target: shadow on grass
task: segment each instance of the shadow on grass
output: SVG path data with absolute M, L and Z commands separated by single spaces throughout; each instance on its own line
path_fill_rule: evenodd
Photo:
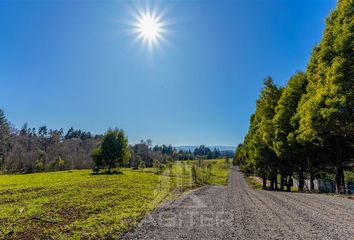
M 114 170 L 115 171 L 107 172 L 109 171 L 99 172 L 93 172 L 89 174 L 91 175 L 120 175 L 124 173 L 122 171 Z

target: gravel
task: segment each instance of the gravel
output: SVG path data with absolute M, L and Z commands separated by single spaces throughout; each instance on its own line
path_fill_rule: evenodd
M 150 214 L 145 217 L 137 227 L 124 235 L 121 239 L 254 239 L 341 239 L 345 240 L 354 239 L 354 200 L 319 194 L 262 191 L 249 188 L 242 174 L 237 169 L 232 168 L 230 173 L 228 187 L 208 185 L 198 189 L 176 200 L 163 204 Z

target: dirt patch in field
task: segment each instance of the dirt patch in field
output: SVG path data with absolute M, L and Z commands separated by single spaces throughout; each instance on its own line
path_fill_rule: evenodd
M 38 198 L 48 196 L 56 195 L 61 193 L 64 192 L 64 189 L 46 189 L 42 187 L 38 188 L 28 188 L 28 192 L 26 189 L 22 189 L 17 191 L 13 191 L 9 190 L 7 194 L 10 197 L 1 197 L 0 200 L 0 204 L 4 204 L 13 203 L 30 199 Z
M 42 206 L 49 210 L 48 211 L 46 215 L 41 217 L 43 217 L 43 219 L 52 219 L 52 221 L 41 221 L 43 222 L 49 226 L 62 226 L 67 225 L 81 218 L 88 213 L 88 209 L 82 207 L 70 206 L 60 206 L 59 204 L 53 203 L 49 203 Z M 40 222 L 39 218 L 38 221 Z
M 33 188 L 26 188 L 10 189 L 2 190 L 0 191 L 0 195 L 10 194 L 27 193 L 43 190 L 45 188 L 43 187 L 35 187 Z

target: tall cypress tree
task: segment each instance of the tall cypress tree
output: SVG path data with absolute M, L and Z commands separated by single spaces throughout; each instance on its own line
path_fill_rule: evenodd
M 337 193 L 339 192 L 344 182 L 344 178 L 343 171 L 353 160 L 354 124 L 354 1 L 350 0 L 339 0 L 336 8 L 329 17 L 326 22 L 326 28 L 321 42 L 315 47 L 310 61 L 307 67 L 306 75 L 309 82 L 307 93 L 300 102 L 298 113 L 300 117 L 299 138 L 302 142 L 312 143 L 322 147 L 327 152 L 321 158 L 324 165 L 328 165 L 335 169 Z
M 258 100 L 256 106 L 256 111 L 252 119 L 250 129 L 250 145 L 253 150 L 252 154 L 259 174 L 263 179 L 264 184 L 267 177 L 271 182 L 271 189 L 277 189 L 277 179 L 278 159 L 272 148 L 274 137 L 274 127 L 273 120 L 277 103 L 281 93 L 281 90 L 275 85 L 269 76 L 264 83 L 264 87 Z
M 281 190 L 283 190 L 286 182 L 286 178 L 288 178 L 287 183 L 287 188 L 290 192 L 291 178 L 294 171 L 298 171 L 300 183 L 299 190 L 303 190 L 304 184 L 304 166 L 302 150 L 302 146 L 295 141 L 294 140 L 294 135 L 297 129 L 297 124 L 293 124 L 293 119 L 296 115 L 298 105 L 302 96 L 306 91 L 307 82 L 305 74 L 301 72 L 299 72 L 292 76 L 289 80 L 286 87 L 283 90 L 275 111 L 275 115 L 273 121 L 275 132 L 273 148 L 280 160 L 279 166 L 281 175 Z

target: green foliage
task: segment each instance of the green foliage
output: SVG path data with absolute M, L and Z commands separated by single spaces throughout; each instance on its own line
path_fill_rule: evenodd
M 101 148 L 102 147 L 98 146 L 92 151 L 91 156 L 95 164 L 95 166 L 93 170 L 95 171 L 93 172 L 99 173 L 100 170 L 103 166 L 104 168 L 104 162 L 103 157 L 101 152 Z
M 336 175 L 337 189 L 340 189 L 344 168 L 351 165 L 354 145 L 354 72 L 353 64 L 354 60 L 354 5 L 353 1 L 347 0 L 342 0 L 337 2 L 337 7 L 327 20 L 326 27 L 323 38 L 319 44 L 314 50 L 307 68 L 306 76 L 309 82 L 306 95 L 303 96 L 298 109 L 299 127 L 298 140 L 302 142 L 321 148 L 320 152 L 324 153 L 321 159 L 321 165 L 330 165 L 335 169 Z
M 65 169 L 65 167 L 66 163 L 64 159 L 63 159 L 59 156 L 56 160 L 49 165 L 49 169 L 52 171 L 61 171 Z
M 7 146 L 9 141 L 10 129 L 9 124 L 4 113 L 2 109 L 0 109 L 0 169 L 2 169 L 3 164 L 4 164 L 7 151 Z
M 36 160 L 35 165 L 35 170 L 36 172 L 40 172 L 44 171 L 44 165 L 42 161 L 40 160 Z
M 345 174 L 346 179 L 350 182 L 354 182 L 354 170 L 350 170 L 352 171 L 346 171 Z
M 273 149 L 279 159 L 279 170 L 282 176 L 281 182 L 287 176 L 291 176 L 294 171 L 298 171 L 302 182 L 303 180 L 303 172 L 306 166 L 306 157 L 304 156 L 303 145 L 297 141 L 296 137 L 298 126 L 297 109 L 301 98 L 306 92 L 307 80 L 305 74 L 301 72 L 298 72 L 290 78 L 286 86 L 283 90 L 275 110 L 275 114 L 273 119 L 274 129 L 274 133 Z M 284 189 L 284 182 L 280 187 Z
M 354 70 L 353 66 L 354 32 L 353 3 L 349 0 L 343 0 L 338 2 L 336 9 L 327 20 L 327 23 L 323 38 L 318 46 L 314 50 L 310 61 L 308 65 L 306 74 L 309 81 L 308 92 L 302 100 L 299 108 L 300 122 L 300 139 L 303 141 L 314 141 L 312 140 L 324 141 L 330 135 L 339 136 L 347 132 L 353 132 L 354 122 L 353 116 L 354 100 Z
M 146 168 L 145 162 L 141 160 L 139 162 L 139 167 L 143 172 L 144 168 Z
M 273 144 L 273 148 L 277 155 L 280 157 L 284 156 L 292 150 L 294 144 L 296 144 L 295 140 L 293 136 L 298 127 L 295 120 L 295 116 L 297 112 L 298 105 L 301 98 L 306 92 L 307 81 L 304 73 L 298 72 L 290 78 L 286 86 L 283 90 L 280 98 L 277 104 L 273 121 L 274 126 L 275 130 L 275 135 Z
M 93 150 L 92 155 L 91 155 L 96 165 L 95 171 L 99 171 L 100 167 L 108 167 L 108 173 L 111 173 L 111 169 L 115 167 L 123 167 L 124 163 L 129 159 L 130 153 L 128 147 L 128 141 L 123 130 L 114 129 L 116 130 L 108 130 L 104 136 L 99 146 Z
M 153 162 L 153 166 L 155 169 L 155 173 L 157 174 L 161 174 L 163 172 L 164 166 L 159 160 L 155 159 Z
M 299 72 L 292 76 L 284 89 L 279 88 L 273 84 L 271 78 L 266 79 L 264 86 L 256 105 L 256 111 L 251 117 L 249 130 L 242 144 L 237 147 L 234 159 L 234 164 L 239 164 L 242 171 L 253 172 L 263 178 L 263 184 L 268 178 L 273 186 L 277 186 L 277 174 L 281 173 L 281 189 L 286 184 L 289 191 L 293 174 L 297 171 L 301 186 L 306 171 L 312 181 L 315 176 L 321 176 L 335 173 L 338 190 L 344 183 L 344 170 L 351 170 L 354 162 L 354 54 L 354 2 L 350 0 L 339 0 L 336 8 L 327 20 L 326 27 L 322 40 L 314 49 L 305 74 Z M 289 180 L 285 183 L 285 179 Z
M 47 155 L 45 151 L 41 150 L 39 150 L 38 153 L 38 158 L 35 163 L 35 168 L 37 172 L 41 172 L 45 170 L 46 166 L 46 161 Z
M 249 163 L 246 165 L 252 166 L 257 174 L 263 177 L 267 177 L 273 180 L 276 175 L 278 160 L 276 155 L 272 148 L 274 139 L 274 128 L 273 119 L 278 100 L 281 94 L 281 89 L 275 86 L 275 85 L 269 76 L 264 82 L 264 86 L 256 105 L 256 112 L 251 116 L 250 129 L 246 137 L 244 144 L 238 150 L 238 158 L 241 160 L 247 158 Z

